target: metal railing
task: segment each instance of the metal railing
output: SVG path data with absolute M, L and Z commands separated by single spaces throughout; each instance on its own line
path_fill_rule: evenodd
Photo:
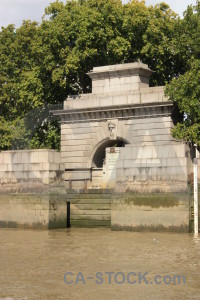
M 90 168 L 67 168 L 66 167 L 65 172 L 74 172 L 89 171 L 90 173 L 90 177 L 88 178 L 75 178 L 65 179 L 65 181 L 69 182 L 69 188 L 72 189 L 72 182 L 84 181 L 86 183 L 84 184 L 86 189 L 87 189 L 87 183 L 88 181 L 92 182 L 92 172 L 95 171 L 100 171 L 104 169 L 102 168 L 96 168 L 92 167 Z

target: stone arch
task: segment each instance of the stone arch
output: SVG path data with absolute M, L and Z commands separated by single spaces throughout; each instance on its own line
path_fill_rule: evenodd
M 112 140 L 108 138 L 106 138 L 100 141 L 94 148 L 91 155 L 90 160 L 90 167 L 92 167 L 101 168 L 103 165 L 103 161 L 105 158 L 105 149 L 109 147 L 124 147 L 125 145 L 130 143 L 129 141 L 121 137 L 117 137 L 117 139 L 116 140 Z

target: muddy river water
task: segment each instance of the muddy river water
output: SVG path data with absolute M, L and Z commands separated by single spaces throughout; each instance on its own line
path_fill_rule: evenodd
M 99 300 L 110 300 L 148 299 L 153 300 L 172 299 L 177 300 L 200 299 L 200 237 L 195 237 L 191 234 L 157 233 L 147 233 L 117 232 L 104 228 L 84 229 L 80 227 L 60 230 L 40 231 L 5 229 L 0 229 L 0 299 L 48 299 Z

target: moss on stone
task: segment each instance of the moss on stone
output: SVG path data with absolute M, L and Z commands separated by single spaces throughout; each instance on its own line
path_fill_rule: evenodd
M 124 231 L 141 232 L 171 232 L 188 233 L 189 231 L 189 226 L 185 225 L 175 226 L 170 226 L 166 227 L 161 224 L 159 225 L 154 225 L 156 226 L 150 225 L 152 226 L 145 225 L 147 226 L 142 225 L 138 226 L 125 226 L 115 225 L 111 225 L 111 230 L 114 231 Z
M 113 196 L 112 198 L 115 203 L 115 199 L 125 204 L 131 204 L 137 206 L 148 206 L 152 208 L 167 207 L 172 207 L 177 206 L 181 204 L 181 202 L 186 203 L 188 203 L 189 199 L 189 195 L 187 193 L 183 194 L 173 194 L 169 193 L 165 194 L 157 193 L 159 194 L 122 194 L 119 198 L 118 194 L 117 197 Z

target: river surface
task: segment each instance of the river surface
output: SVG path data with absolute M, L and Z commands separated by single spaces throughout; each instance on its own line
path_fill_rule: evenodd
M 97 229 L 70 228 L 61 230 L 41 231 L 0 229 L 0 299 L 45 299 L 99 300 L 116 300 L 143 299 L 158 300 L 173 299 L 179 300 L 200 299 L 200 238 L 189 234 L 114 232 L 105 228 Z M 178 275 L 183 276 L 177 280 Z

